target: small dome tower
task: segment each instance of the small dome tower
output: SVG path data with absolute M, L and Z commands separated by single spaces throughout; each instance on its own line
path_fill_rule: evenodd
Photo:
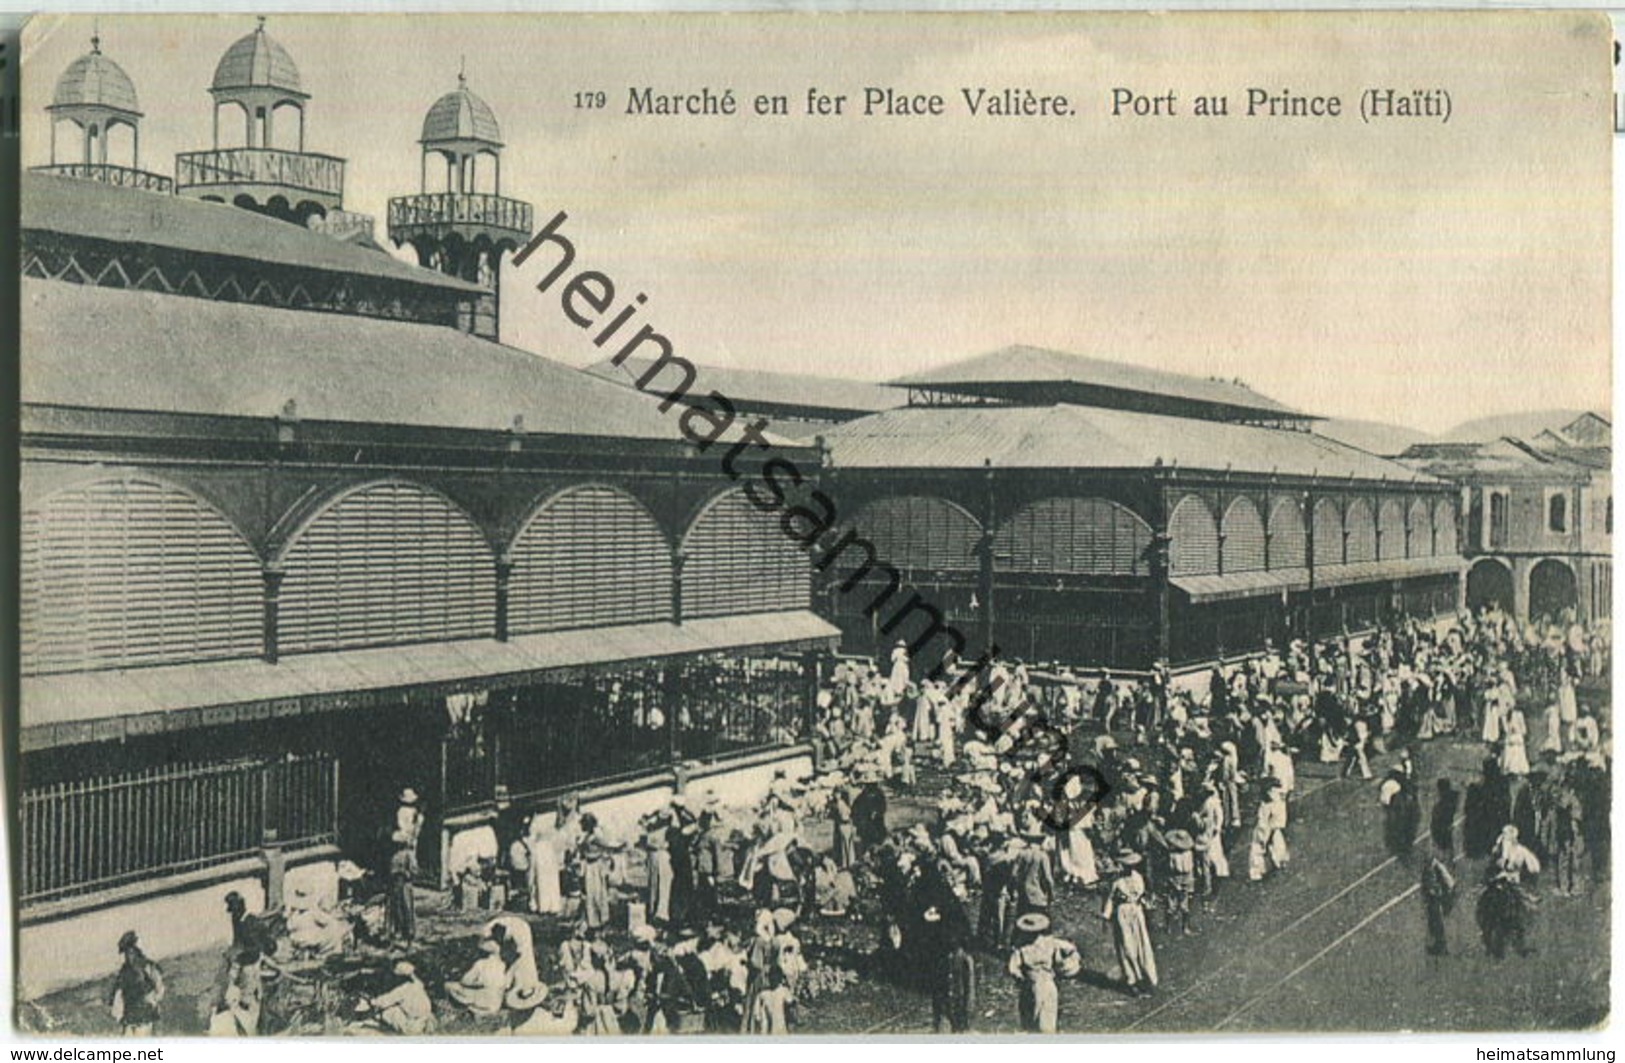
M 457 88 L 440 97 L 428 110 L 421 131 L 420 194 L 391 198 L 388 210 L 388 233 L 395 246 L 412 245 L 422 265 L 485 286 L 490 294 L 476 303 L 471 320 L 461 323 L 466 330 L 490 339 L 498 338 L 501 259 L 528 241 L 532 231 L 532 206 L 501 195 L 501 129 L 489 105 L 467 88 L 466 76 L 459 72 Z M 445 161 L 444 186 L 431 191 L 430 164 L 432 156 Z
M 46 172 L 163 192 L 169 191 L 173 184 L 167 177 L 141 170 L 139 158 L 140 123 L 143 116 L 133 82 L 119 65 L 102 53 L 99 31 L 91 39 L 91 50 L 69 65 L 57 81 L 52 101 L 46 108 L 51 120 L 50 165 L 34 168 Z M 58 162 L 58 125 L 64 121 L 72 122 L 80 132 L 80 148 L 77 161 Z M 131 131 L 127 165 L 110 159 L 109 144 L 113 131 L 121 126 Z
M 213 149 L 177 155 L 177 191 L 183 195 L 224 202 L 299 223 L 343 209 L 344 159 L 306 151 L 306 109 L 310 96 L 302 88 L 299 71 L 286 49 L 267 34 L 263 17 L 254 31 L 232 44 L 219 59 L 209 91 L 213 99 Z M 242 145 L 222 147 L 221 108 L 237 108 L 243 116 Z M 293 138 L 275 131 L 279 113 L 290 112 L 297 123 Z

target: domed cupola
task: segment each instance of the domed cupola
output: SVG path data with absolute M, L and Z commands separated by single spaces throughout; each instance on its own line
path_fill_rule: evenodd
M 310 95 L 303 90 L 300 72 L 288 50 L 268 34 L 262 17 L 254 31 L 231 43 L 218 62 L 209 91 L 213 99 L 213 150 L 177 155 L 177 190 L 183 195 L 224 202 L 299 223 L 343 209 L 344 159 L 306 151 L 306 110 Z M 241 113 L 243 121 L 240 145 L 229 131 L 222 137 L 221 111 Z M 296 124 L 293 137 L 287 134 L 289 118 Z
M 501 195 L 502 132 L 492 109 L 467 87 L 466 75 L 459 73 L 457 88 L 439 97 L 427 111 L 421 131 L 420 194 L 390 199 L 387 230 L 396 246 L 412 244 L 422 265 L 486 286 L 491 294 L 479 302 L 468 330 L 489 338 L 497 338 L 501 258 L 528 241 L 532 230 L 532 205 Z M 445 184 L 431 191 L 430 157 L 438 157 L 445 161 Z
M 140 122 L 143 116 L 134 84 L 120 65 L 102 53 L 99 32 L 91 38 L 91 50 L 70 64 L 57 81 L 51 103 L 45 108 L 51 119 L 50 165 L 34 169 L 66 176 L 166 192 L 173 186 L 169 178 L 141 170 L 139 159 Z M 58 162 L 58 124 L 71 121 L 81 136 L 77 161 Z M 128 163 L 110 160 L 110 139 L 120 126 L 129 131 L 129 152 L 114 152 L 114 159 L 125 158 Z

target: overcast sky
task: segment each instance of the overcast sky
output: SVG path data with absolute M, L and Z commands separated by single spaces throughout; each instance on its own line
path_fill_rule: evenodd
M 266 27 L 297 62 L 310 100 L 307 148 L 348 158 L 346 207 L 376 215 L 382 240 L 387 197 L 417 191 L 421 118 L 466 62 L 469 86 L 492 106 L 504 130 L 503 193 L 535 203 L 539 223 L 564 209 L 579 261 L 650 297 L 641 314 L 694 362 L 883 379 L 1019 342 L 1205 375 L 1240 378 L 1281 401 L 1322 415 L 1386 420 L 1436 432 L 1473 417 L 1530 408 L 1609 406 L 1610 218 L 1610 33 L 1603 15 L 1319 15 L 1045 17 L 273 16 Z M 175 152 L 209 147 L 211 74 L 224 49 L 255 26 L 248 18 L 101 16 L 103 51 L 130 74 L 141 97 L 143 165 L 171 173 Z M 505 273 L 504 341 L 577 366 L 603 355 L 534 285 L 544 259 Z M 676 118 L 626 115 L 629 87 L 734 89 L 744 112 L 758 93 L 788 94 L 792 117 Z M 37 118 L 59 73 L 89 46 L 91 20 L 53 17 L 35 22 L 24 46 L 24 108 Z M 944 95 L 950 114 L 938 118 L 800 117 L 809 86 L 860 98 L 865 85 Z M 958 90 L 978 86 L 1067 94 L 1077 114 L 1060 120 L 969 118 Z M 1356 112 L 1366 87 L 1448 88 L 1452 119 L 1363 124 Z M 1246 88 L 1342 97 L 1341 120 L 1269 120 L 1244 116 Z M 1111 90 L 1178 94 L 1175 119 L 1110 117 Z M 47 161 L 47 125 L 25 121 L 25 164 Z M 1230 118 L 1192 118 L 1193 96 L 1228 94 Z M 600 89 L 609 99 L 604 111 L 575 109 L 573 94 Z

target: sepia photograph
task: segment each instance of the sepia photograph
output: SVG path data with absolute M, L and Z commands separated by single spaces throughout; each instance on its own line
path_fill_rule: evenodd
M 12 1037 L 93 1038 L 975 1037 L 1597 1032 L 1611 1021 L 1613 159 L 1619 129 L 1613 26 L 1602 12 L 502 14 L 117 13 L 33 16 L 21 43 L 18 703 L 7 724 Z

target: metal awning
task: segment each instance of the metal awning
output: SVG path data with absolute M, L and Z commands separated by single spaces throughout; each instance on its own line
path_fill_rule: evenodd
M 1287 569 L 1230 573 L 1221 575 L 1179 576 L 1169 578 L 1171 584 L 1188 595 L 1193 605 L 1307 590 L 1310 586 L 1310 573 L 1307 567 Z M 1317 588 L 1396 580 L 1461 572 L 1464 560 L 1456 555 L 1443 557 L 1392 559 L 1316 567 L 1313 574 L 1313 584 Z
M 839 629 L 807 610 L 691 620 L 681 625 L 661 622 L 528 635 L 506 641 L 474 640 L 291 655 L 274 664 L 252 659 L 27 677 L 21 679 L 20 746 L 23 751 L 203 726 L 365 706 L 399 699 L 407 693 L 435 695 L 464 689 L 520 685 L 557 670 L 708 652 L 819 644 L 838 638 Z
M 1291 568 L 1265 571 L 1238 572 L 1221 575 L 1179 576 L 1170 578 L 1171 584 L 1188 595 L 1193 604 L 1201 604 L 1305 590 L 1308 586 L 1308 568 Z
M 1440 557 L 1396 559 L 1360 562 L 1332 566 L 1316 567 L 1314 574 L 1315 587 L 1334 587 L 1361 583 L 1390 581 L 1434 575 L 1460 573 L 1465 563 L 1460 556 L 1442 556 Z

